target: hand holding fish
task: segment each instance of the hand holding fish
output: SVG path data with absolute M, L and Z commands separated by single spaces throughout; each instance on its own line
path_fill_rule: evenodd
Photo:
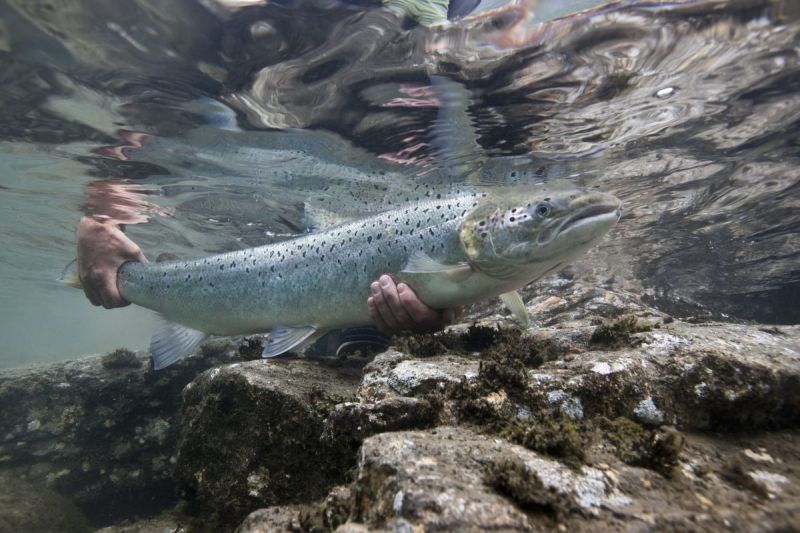
M 78 275 L 85 294 L 92 304 L 109 309 L 130 305 L 121 295 L 117 286 L 117 271 L 122 264 L 130 261 L 148 262 L 138 245 L 128 238 L 117 225 L 111 221 L 101 222 L 91 217 L 82 217 L 78 229 Z
M 410 287 L 404 283 L 397 283 L 388 275 L 381 275 L 379 280 L 372 283 L 370 287 L 371 295 L 367 301 L 371 318 L 382 332 L 389 335 L 413 332 L 419 333 L 437 331 L 453 323 L 460 312 L 460 308 L 452 308 L 441 310 L 433 309 L 421 301 Z

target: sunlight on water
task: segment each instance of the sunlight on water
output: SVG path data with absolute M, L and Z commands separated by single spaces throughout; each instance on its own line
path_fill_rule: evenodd
M 113 8 L 106 2 L 82 1 L 55 13 L 36 3 L 8 0 L 1 5 L 0 52 L 3 65 L 0 152 L 2 320 L 0 366 L 63 359 L 122 346 L 145 348 L 151 326 L 150 314 L 134 308 L 104 312 L 93 309 L 80 293 L 53 281 L 75 254 L 74 229 L 82 212 L 109 214 L 123 222 L 151 260 L 166 252 L 185 258 L 273 242 L 308 231 L 307 209 L 321 208 L 348 219 L 410 201 L 425 190 L 566 178 L 617 194 L 625 204 L 624 220 L 597 255 L 606 258 L 620 285 L 643 292 L 654 304 L 678 315 L 707 314 L 720 318 L 785 323 L 798 322 L 800 200 L 797 169 L 800 102 L 797 6 L 792 2 L 627 2 L 599 8 L 596 2 L 546 3 L 530 12 L 525 3 L 490 3 L 455 24 L 427 27 L 404 21 L 400 11 L 331 2 L 303 5 L 180 1 L 155 13 L 148 2 L 129 2 Z

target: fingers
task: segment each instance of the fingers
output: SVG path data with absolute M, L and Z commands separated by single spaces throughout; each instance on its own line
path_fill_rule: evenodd
M 454 322 L 461 310 L 461 308 L 441 310 L 433 309 L 420 300 L 411 288 L 404 283 L 396 284 L 391 277 L 384 275 L 376 282 L 372 283 L 370 289 L 371 295 L 368 299 L 368 307 L 371 317 L 380 330 L 389 335 L 395 335 L 407 332 L 414 332 L 419 333 L 437 331 Z
M 370 288 L 372 295 L 371 297 L 372 303 L 380 319 L 379 324 L 385 326 L 391 333 L 396 334 L 413 329 L 415 325 L 414 321 L 401 303 L 394 281 L 388 275 L 384 275 L 379 278 L 378 282 L 373 282 Z
M 87 280 L 81 279 L 81 285 L 83 289 L 85 295 L 92 305 L 98 306 L 102 305 L 102 301 L 96 289 L 94 284 L 88 282 Z
M 116 271 L 110 269 L 94 268 L 86 272 L 81 277 L 81 282 L 85 295 L 94 306 L 101 306 L 107 309 L 126 306 L 130 304 L 120 294 L 116 284 Z
M 130 305 L 121 295 L 117 286 L 117 271 L 122 264 L 129 261 L 147 261 L 141 249 L 113 224 L 104 224 L 85 217 L 79 226 L 78 235 L 78 273 L 85 295 L 94 306 L 102 306 L 108 309 Z
M 379 330 L 386 335 L 391 336 L 395 334 L 385 321 L 384 321 L 379 312 L 373 297 L 371 295 L 367 301 L 369 313 L 371 318 Z
M 113 275 L 106 274 L 100 283 L 101 288 L 100 295 L 102 302 L 102 306 L 107 309 L 128 306 L 130 303 L 123 299 L 119 292 L 116 282 L 116 271 Z
M 442 311 L 436 310 L 428 306 L 418 298 L 414 292 L 406 284 L 402 283 L 398 285 L 398 290 L 403 307 L 413 319 L 414 323 L 413 331 L 433 331 L 442 329 Z

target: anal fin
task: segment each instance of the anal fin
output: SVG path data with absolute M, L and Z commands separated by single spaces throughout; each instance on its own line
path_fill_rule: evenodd
M 313 340 L 321 334 L 315 327 L 311 326 L 290 327 L 276 326 L 270 333 L 268 338 L 262 349 L 262 358 L 274 357 L 299 347 L 305 343 Z
M 208 334 L 176 323 L 163 320 L 162 324 L 158 326 L 151 339 L 150 349 L 153 360 L 154 370 L 160 370 L 193 353 Z
M 516 290 L 499 295 L 502 301 L 511 312 L 518 323 L 525 327 L 529 326 L 529 318 L 527 309 L 520 295 Z

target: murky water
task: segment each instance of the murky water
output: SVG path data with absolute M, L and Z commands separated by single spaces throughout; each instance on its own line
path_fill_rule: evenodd
M 335 1 L 261 3 L 214 1 L 51 2 L 0 1 L 0 236 L 1 366 L 62 359 L 121 346 L 143 348 L 149 341 L 150 314 L 133 307 L 110 312 L 93 309 L 80 293 L 55 282 L 62 267 L 74 257 L 74 229 L 82 213 L 105 214 L 123 222 L 151 260 L 163 252 L 191 256 L 272 242 L 307 230 L 305 205 L 315 205 L 351 218 L 401 201 L 416 184 L 492 183 L 564 178 L 613 192 L 625 202 L 625 216 L 597 255 L 621 285 L 643 292 L 656 305 L 680 316 L 701 314 L 732 320 L 796 323 L 800 318 L 800 187 L 800 4 L 791 1 L 623 2 L 598 7 L 596 2 L 488 3 L 454 24 L 425 27 L 395 9 Z

